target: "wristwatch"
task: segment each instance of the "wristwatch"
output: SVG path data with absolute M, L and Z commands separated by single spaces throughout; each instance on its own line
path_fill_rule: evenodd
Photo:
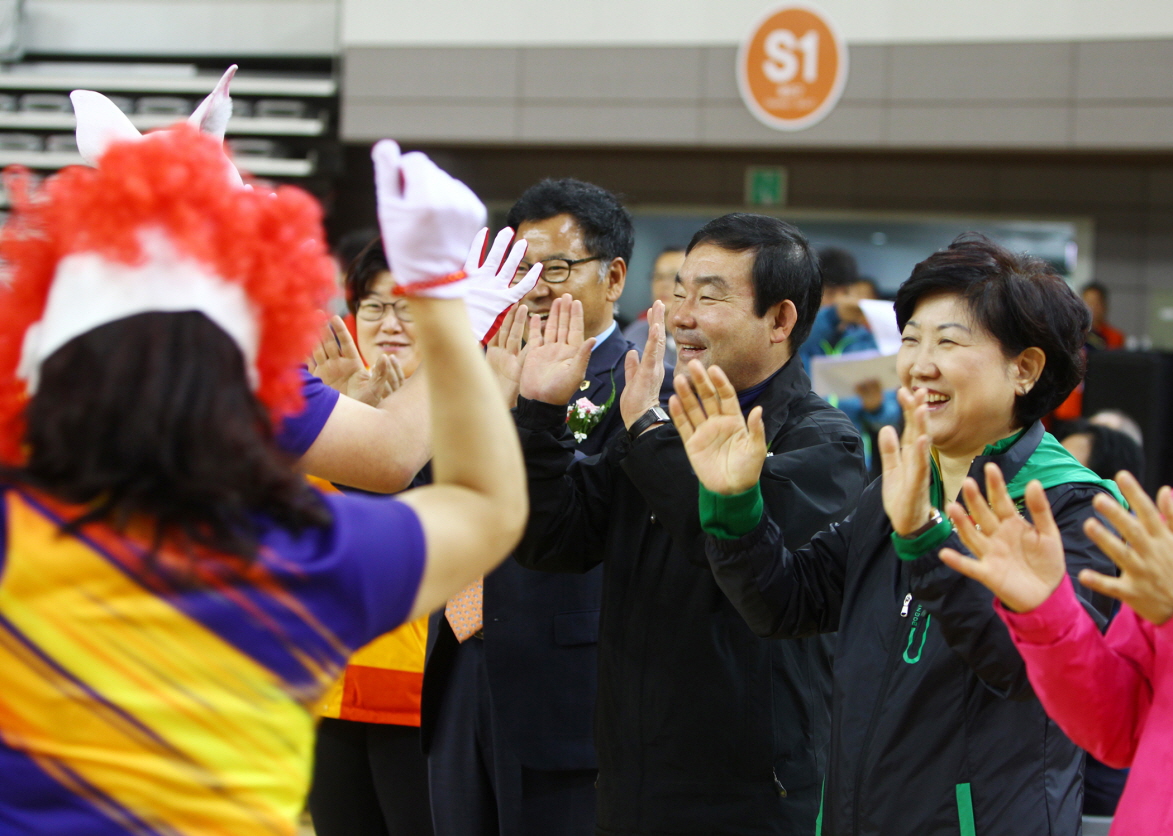
M 648 410 L 637 419 L 628 430 L 629 438 L 633 440 L 654 424 L 661 423 L 666 423 L 670 421 L 669 415 L 659 406 L 655 406 Z
M 899 535 L 908 540 L 913 540 L 927 532 L 943 521 L 944 518 L 939 509 L 935 508 L 931 508 L 931 514 L 929 520 L 919 528 L 905 535 Z

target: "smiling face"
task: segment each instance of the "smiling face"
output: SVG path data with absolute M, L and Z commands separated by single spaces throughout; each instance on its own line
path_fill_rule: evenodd
M 572 266 L 568 278 L 564 281 L 549 285 L 542 277 L 523 300 L 530 312 L 546 317 L 554 300 L 566 292 L 582 303 L 584 316 L 584 332 L 586 337 L 598 336 L 613 323 L 613 305 L 622 293 L 626 272 L 624 259 L 604 260 L 587 261 Z M 517 237 L 527 241 L 528 245 L 519 274 L 523 275 L 529 265 L 550 259 L 564 259 L 571 262 L 591 258 L 578 223 L 570 214 L 560 214 L 544 220 L 522 222 L 517 228 Z M 600 279 L 600 269 L 606 271 Z
M 397 357 L 405 376 L 410 376 L 419 365 L 420 357 L 416 345 L 414 323 L 401 321 L 392 307 L 388 304 L 381 320 L 372 322 L 356 317 L 357 347 L 368 365 L 373 365 L 381 353 Z M 370 292 L 359 302 L 370 302 L 405 304 L 404 300 L 395 298 L 391 292 L 394 285 L 392 273 L 385 271 L 378 275 L 370 287 Z
M 1042 367 L 1036 363 L 1039 349 L 1028 349 L 1017 357 L 1007 357 L 1000 342 L 974 322 L 963 299 L 959 295 L 948 293 L 928 296 L 920 300 L 903 331 L 901 347 L 897 356 L 897 369 L 903 385 L 911 390 L 925 389 L 928 393 L 927 431 L 932 445 L 948 456 L 977 456 L 989 444 L 1006 437 L 1016 430 L 1013 415 L 1016 394 L 1033 386 Z
M 752 271 L 756 253 L 752 250 L 736 252 L 708 243 L 694 247 L 680 268 L 667 321 L 677 343 L 677 365 L 681 368 L 695 358 L 705 366 L 718 365 L 725 372 L 736 390 L 742 391 L 766 379 L 789 359 L 788 337 L 796 316 L 779 326 L 778 308 L 788 306 L 787 314 L 794 311 L 793 303 L 787 301 L 773 307 L 762 318 L 755 315 Z

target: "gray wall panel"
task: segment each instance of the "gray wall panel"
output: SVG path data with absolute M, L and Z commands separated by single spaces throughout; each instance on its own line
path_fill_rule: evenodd
M 530 48 L 522 52 L 520 95 L 523 99 L 660 100 L 665 103 L 694 102 L 701 96 L 702 50 L 698 48 L 585 48 Z
M 891 80 L 889 94 L 892 100 L 975 102 L 1034 100 L 1062 101 L 1070 97 L 1074 50 L 1072 44 L 1048 43 L 1044 44 L 995 44 L 907 45 L 891 47 Z
M 975 103 L 967 105 L 958 103 L 919 106 L 901 105 L 885 109 L 887 146 L 898 148 L 943 148 L 968 149 L 1053 148 L 1068 145 L 1069 131 L 1069 111 L 1063 106 L 1032 104 L 1001 104 Z
M 1173 41 L 1121 41 L 1110 42 L 1081 43 L 1076 46 L 1075 94 L 1078 99 L 1118 100 L 1123 99 L 1153 99 L 1168 102 L 1173 98 Z
M 841 104 L 824 121 L 801 132 L 778 132 L 758 124 L 739 101 L 734 74 L 736 50 L 730 47 L 514 48 L 351 48 L 346 51 L 342 109 L 343 139 L 363 142 L 395 131 L 404 141 L 422 142 L 454 140 L 530 143 L 579 141 L 591 145 L 656 142 L 667 147 L 707 145 L 772 148 L 884 148 L 896 150 L 1173 150 L 1173 42 L 1129 42 L 852 46 L 851 71 Z M 463 109 L 436 109 L 434 102 L 491 100 L 517 108 L 511 135 L 499 111 L 479 134 L 477 124 L 444 123 L 444 116 L 463 118 Z M 546 115 L 565 107 L 577 108 L 581 132 L 562 125 L 542 126 Z M 380 125 L 374 115 L 382 107 L 389 114 L 422 107 L 425 111 L 408 120 Z M 648 112 L 637 124 L 625 116 L 633 106 Z

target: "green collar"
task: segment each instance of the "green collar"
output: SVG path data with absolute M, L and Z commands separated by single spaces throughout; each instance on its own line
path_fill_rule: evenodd
M 1099 486 L 1111 494 L 1125 509 L 1129 506 L 1114 481 L 1100 478 L 1092 471 L 1078 462 L 1050 433 L 1043 433 L 1037 447 L 1007 485 L 1008 492 L 1012 499 L 1019 500 L 1023 498 L 1028 482 L 1038 479 L 1046 490 L 1062 484 L 1075 483 Z M 985 447 L 981 457 L 995 459 L 1009 451 L 1028 430 L 1024 429 Z M 944 508 L 943 486 L 935 454 L 931 457 L 931 497 L 935 508 Z

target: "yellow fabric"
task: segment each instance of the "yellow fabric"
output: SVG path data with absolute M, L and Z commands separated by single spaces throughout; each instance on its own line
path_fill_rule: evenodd
M 246 836 L 293 833 L 308 787 L 313 738 L 313 718 L 276 675 L 165 600 L 147 590 L 80 539 L 61 536 L 56 525 L 11 491 L 7 502 L 8 548 L 0 589 L 0 614 L 12 628 L 0 631 L 0 732 L 8 745 L 27 752 L 68 788 L 121 819 L 125 809 L 164 833 Z

